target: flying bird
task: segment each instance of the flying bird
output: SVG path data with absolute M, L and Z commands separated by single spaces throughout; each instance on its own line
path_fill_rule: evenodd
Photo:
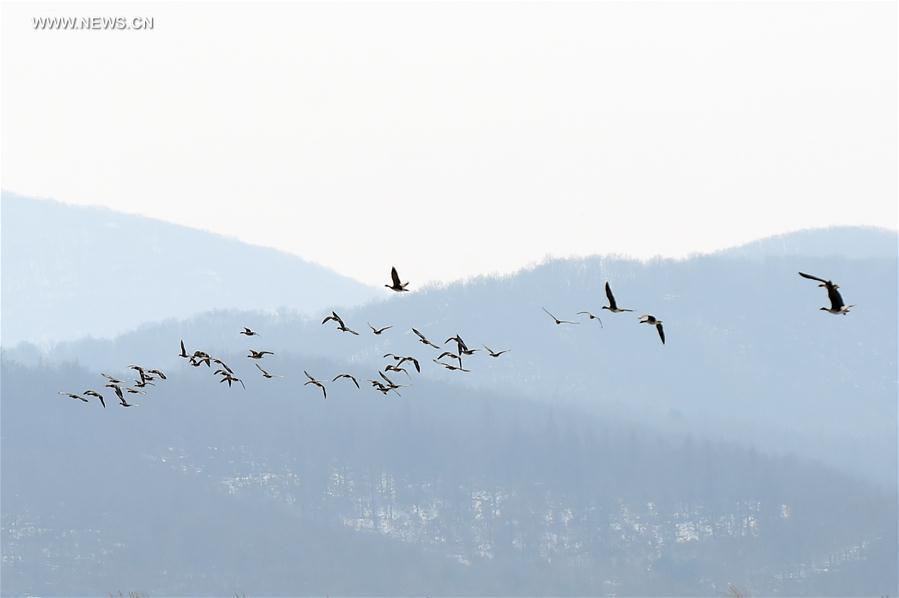
M 384 373 L 379 371 L 378 374 L 387 384 L 390 389 L 393 390 L 404 387 L 406 385 L 401 385 L 397 384 L 388 378 Z
M 831 305 L 830 307 L 822 307 L 819 309 L 835 315 L 846 315 L 854 305 L 845 305 L 842 297 L 839 291 L 839 285 L 827 280 L 811 275 L 799 271 L 799 275 L 807 279 L 814 280 L 820 282 L 818 286 L 826 288 Z
M 402 283 L 395 267 L 392 267 L 391 272 L 392 285 L 383 285 L 386 287 L 396 292 L 403 292 L 408 291 L 407 287 L 410 282 Z
M 398 365 L 396 365 L 391 364 L 386 366 L 384 370 L 385 372 L 389 371 L 402 372 L 411 378 L 406 369 L 401 367 Z
M 255 336 L 259 334 L 247 327 L 244 327 L 243 332 L 242 330 L 239 334 L 247 336 Z
M 600 324 L 602 329 L 604 327 L 601 319 L 597 316 L 588 311 L 581 311 L 576 313 L 579 315 L 585 314 L 587 315 L 589 320 L 597 320 Z
M 444 357 L 449 357 L 458 361 L 460 368 L 462 365 L 461 355 L 456 354 L 449 351 L 445 351 L 438 356 L 434 361 L 445 365 L 441 362 L 438 361 Z
M 451 364 L 444 363 L 434 359 L 433 361 L 438 364 L 449 370 L 456 371 L 469 372 L 470 370 L 465 369 L 459 365 L 458 367 Z
M 338 330 L 342 332 L 348 332 L 354 335 L 358 336 L 358 332 L 348 328 L 345 324 L 343 320 L 335 313 L 337 312 L 332 311 L 331 315 L 323 319 L 322 324 L 326 323 L 333 320 L 338 323 Z
M 309 380 L 303 386 L 312 384 L 318 387 L 322 390 L 325 400 L 327 397 L 326 389 L 322 382 L 316 379 L 312 376 L 306 371 L 304 369 L 304 373 Z
M 543 307 L 543 311 L 549 315 L 554 321 L 556 325 L 565 324 L 579 324 L 576 322 L 568 321 L 559 319 Z
M 400 367 L 404 362 L 408 361 L 412 362 L 413 365 L 418 373 L 422 372 L 421 371 L 419 362 L 416 358 L 409 356 L 400 358 L 395 365 Z
M 222 373 L 222 377 L 219 381 L 219 383 L 226 382 L 230 388 L 233 382 L 239 382 L 245 391 L 246 389 L 245 384 L 241 379 L 236 377 L 229 373 L 226 372 Z
M 344 374 L 339 374 L 332 379 L 332 382 L 336 381 L 343 378 L 351 380 L 357 388 L 361 388 L 356 378 L 352 375 L 347 373 L 342 373 Z
M 122 389 L 117 383 L 109 382 L 105 386 L 113 389 L 116 395 L 120 401 L 124 401 L 124 397 Z
M 488 351 L 489 356 L 494 358 L 498 357 L 507 352 L 509 352 L 509 350 L 494 351 L 490 348 L 485 345 L 484 344 L 484 348 Z
M 262 373 L 263 377 L 267 379 L 271 379 L 275 377 L 282 377 L 278 375 L 274 375 L 268 372 L 264 369 L 257 363 L 255 364 L 254 364 L 260 371 Z
M 74 399 L 79 400 L 86 403 L 90 401 L 87 399 L 79 395 L 74 393 L 64 392 L 58 392 L 58 394 Z
M 262 359 L 266 355 L 274 355 L 274 353 L 270 351 L 257 351 L 250 349 L 247 357 L 253 359 Z
M 233 374 L 233 370 L 224 362 L 221 359 L 215 358 L 211 360 L 216 363 L 222 367 L 227 373 L 232 374 Z
M 393 327 L 392 325 L 383 327 L 382 328 L 378 328 L 374 327 L 370 322 L 368 324 L 372 331 L 374 335 L 380 335 L 385 331 L 392 328 Z
M 639 321 L 646 324 L 653 325 L 656 327 L 662 343 L 665 344 L 665 334 L 662 326 L 663 322 L 652 315 L 641 315 Z
M 159 377 L 160 379 L 165 380 L 167 379 L 166 375 L 161 371 L 157 369 L 151 369 L 146 371 L 150 374 L 153 374 Z
M 94 396 L 98 398 L 104 409 L 106 406 L 105 401 L 103 395 L 93 390 L 86 390 L 83 394 L 87 396 Z
M 414 328 L 412 328 L 412 332 L 417 336 L 422 344 L 428 345 L 436 349 L 441 349 L 425 337 L 424 335 Z
M 632 312 L 632 309 L 619 308 L 615 299 L 608 281 L 606 281 L 605 286 L 605 291 L 609 304 L 608 306 L 603 306 L 602 309 L 607 309 L 613 313 Z

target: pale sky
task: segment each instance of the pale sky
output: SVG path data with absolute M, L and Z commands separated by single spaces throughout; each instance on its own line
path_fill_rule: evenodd
M 321 4 L 5 4 L 2 16 L 2 187 L 6 190 L 155 217 L 295 253 L 364 282 L 383 285 L 393 263 L 413 285 L 513 270 L 544 258 L 604 253 L 677 256 L 711 250 L 794 229 L 844 223 L 897 228 L 897 18 L 895 2 L 805 2 L 793 3 L 700 2 Z M 153 31 L 36 31 L 32 16 L 152 16 Z

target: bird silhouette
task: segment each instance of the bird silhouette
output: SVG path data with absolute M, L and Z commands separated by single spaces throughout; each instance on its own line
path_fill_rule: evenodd
M 639 322 L 655 326 L 657 330 L 660 337 L 662 343 L 665 344 L 665 334 L 662 326 L 663 322 L 652 315 L 645 314 L 645 315 L 640 316 Z
M 814 280 L 820 282 L 819 287 L 824 287 L 827 291 L 831 306 L 818 308 L 834 315 L 846 315 L 856 305 L 845 305 L 842 297 L 839 291 L 839 285 L 832 282 L 800 271 L 799 275 L 807 279 Z
M 318 387 L 322 390 L 324 398 L 327 399 L 327 394 L 326 389 L 323 383 L 312 376 L 306 371 L 304 369 L 304 373 L 309 380 L 303 386 L 307 385 L 312 384 Z
M 606 281 L 605 286 L 605 291 L 609 304 L 608 306 L 601 307 L 614 313 L 630 312 L 634 311 L 630 309 L 620 308 L 618 306 L 608 281 Z
M 408 291 L 407 287 L 409 283 L 402 283 L 395 267 L 392 267 L 391 272 L 391 278 L 392 284 L 384 286 L 396 292 L 403 292 Z
M 414 328 L 412 328 L 412 332 L 417 336 L 418 336 L 421 343 L 432 347 L 439 350 L 441 348 L 429 340 L 420 332 Z
M 603 328 L 604 327 L 601 319 L 597 316 L 588 311 L 581 311 L 576 313 L 579 315 L 585 314 L 587 315 L 589 320 L 597 320 L 600 324 L 601 328 Z
M 544 307 L 543 310 L 546 313 L 552 318 L 556 325 L 565 324 L 571 324 L 575 325 L 579 323 L 575 322 L 559 319 L 550 312 Z
M 271 379 L 275 377 L 280 377 L 282 376 L 272 374 L 267 371 L 261 367 L 258 363 L 253 364 L 257 367 L 262 374 L 262 376 L 266 379 Z
M 380 335 L 387 330 L 392 328 L 393 326 L 391 325 L 380 328 L 377 328 L 374 326 L 369 322 L 368 324 L 372 331 L 374 335 Z
M 347 373 L 339 374 L 332 379 L 332 382 L 336 381 L 339 379 L 349 379 L 354 383 L 357 388 L 361 388 L 357 380 L 353 375 Z

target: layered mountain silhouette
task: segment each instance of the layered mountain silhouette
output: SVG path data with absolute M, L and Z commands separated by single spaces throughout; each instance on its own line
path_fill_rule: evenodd
M 617 257 L 554 260 L 504 277 L 481 277 L 361 304 L 371 293 L 363 286 L 355 302 L 322 296 L 317 307 L 278 309 L 274 304 L 233 303 L 222 280 L 219 303 L 121 324 L 131 330 L 110 338 L 73 338 L 44 349 L 30 343 L 7 344 L 8 311 L 7 204 L 3 213 L 2 493 L 3 593 L 103 593 L 134 590 L 160 594 L 514 594 L 725 595 L 729 582 L 754 595 L 896 594 L 897 233 L 864 227 L 806 231 L 690 259 L 640 261 Z M 169 379 L 131 409 L 85 405 L 56 394 L 100 385 L 99 371 L 125 376 L 131 362 L 165 369 Z M 398 397 L 334 382 L 325 401 L 317 389 L 303 386 L 305 369 L 326 380 L 340 371 L 372 378 L 388 352 L 419 356 L 424 369 Z M 437 342 L 459 333 L 472 348 L 512 349 L 497 360 L 478 352 L 464 361 L 470 373 L 448 372 L 429 362 L 436 351 L 417 342 L 412 326 Z M 248 386 L 231 390 L 177 356 L 180 340 L 226 359 Z M 35 261 L 23 273 L 55 290 L 98 276 L 90 262 L 70 261 L 59 267 Z M 796 274 L 799 270 L 833 279 L 854 311 L 844 318 L 817 310 L 828 302 L 825 291 Z M 261 278 L 273 276 L 268 256 L 294 264 L 294 258 L 211 236 L 214 241 L 250 253 Z M 52 317 L 65 322 L 98 309 L 72 299 L 52 304 Z M 57 336 L 30 315 L 16 333 L 33 343 Z M 283 378 L 264 380 L 246 355 L 248 348 L 273 350 L 263 365 Z M 668 342 L 662 346 L 653 328 L 636 323 L 641 312 L 663 318 Z M 627 315 L 601 311 L 608 279 Z M 320 324 L 333 307 L 359 337 Z M 198 273 L 172 255 L 171 263 L 187 288 Z M 170 289 L 149 285 L 143 300 L 162 302 Z M 582 324 L 557 327 L 540 308 Z M 20 199 L 21 208 L 70 209 Z M 602 316 L 603 326 L 576 315 L 583 309 Z M 189 246 L 197 232 L 171 227 Z M 376 337 L 366 323 L 395 327 Z M 260 332 L 260 338 L 240 336 L 243 325 Z M 98 242 L 69 235 L 72 246 Z M 133 275 L 124 265 L 113 281 Z
M 138 216 L 128 215 L 102 208 L 82 207 L 3 192 L 0 201 L 0 250 L 2 254 L 2 345 L 8 347 L 22 341 L 44 344 L 86 336 L 105 337 L 119 334 L 146 322 L 176 317 L 182 318 L 212 309 L 294 309 L 305 313 L 336 304 L 354 305 L 373 297 L 373 289 L 293 255 L 236 241 L 222 236 Z

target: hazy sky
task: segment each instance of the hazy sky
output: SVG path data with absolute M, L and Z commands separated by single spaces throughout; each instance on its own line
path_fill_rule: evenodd
M 837 224 L 897 225 L 897 18 L 895 2 L 515 4 L 487 4 L 128 4 L 3 5 L 2 31 L 2 187 L 11 191 L 139 213 L 290 251 L 368 283 L 382 284 L 392 263 L 413 283 L 508 271 L 545 257 L 605 253 L 682 256 L 799 228 Z M 35 31 L 32 16 L 153 16 L 153 31 Z

